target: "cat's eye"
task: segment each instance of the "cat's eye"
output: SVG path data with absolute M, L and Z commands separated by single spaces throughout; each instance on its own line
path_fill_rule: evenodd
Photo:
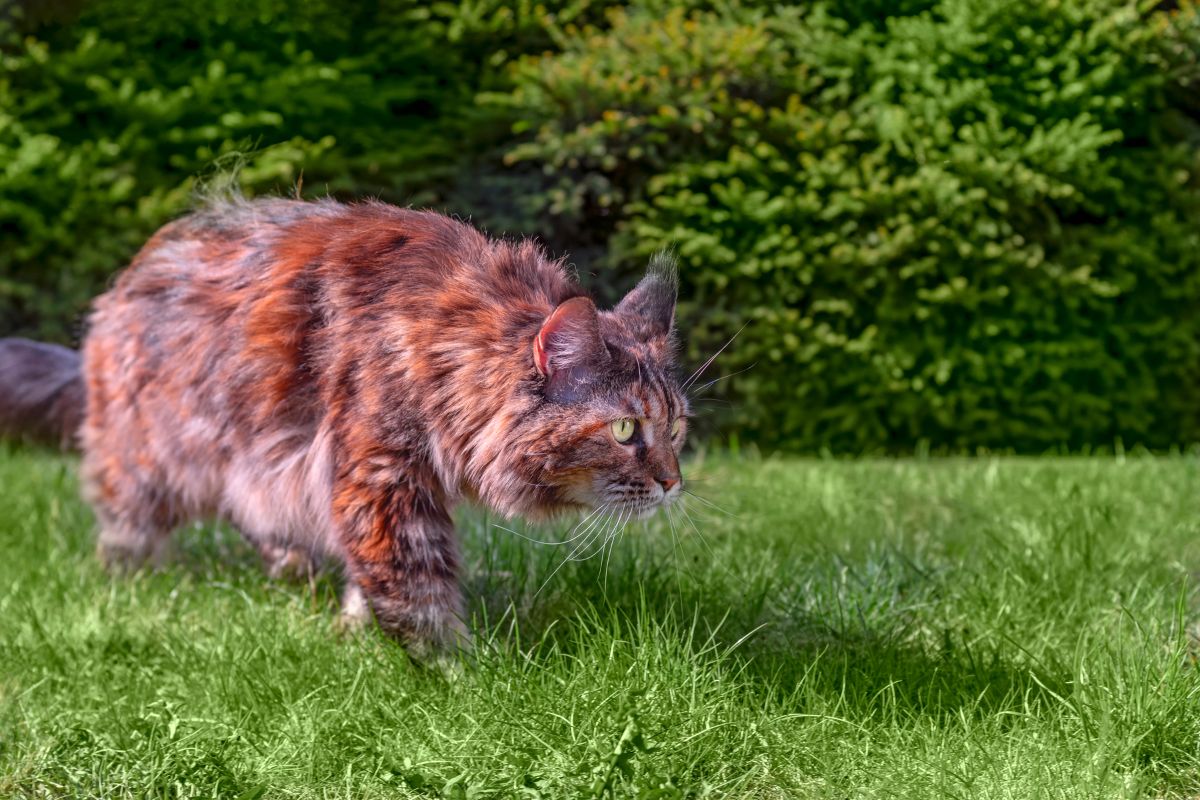
M 611 422 L 611 428 L 612 434 L 615 440 L 619 443 L 626 443 L 631 439 L 636 429 L 636 421 L 632 418 L 622 418 Z
M 673 422 L 671 426 L 671 437 L 674 438 L 678 436 L 681 430 L 682 426 L 682 418 L 676 418 Z

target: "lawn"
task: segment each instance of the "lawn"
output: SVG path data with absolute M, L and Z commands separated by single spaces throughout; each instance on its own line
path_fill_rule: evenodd
M 399 647 L 374 633 L 342 636 L 336 629 L 336 584 L 328 577 L 306 586 L 269 581 L 234 534 L 210 527 L 184 531 L 176 559 L 162 572 L 110 579 L 93 560 L 90 514 L 78 499 L 73 459 L 0 448 L 0 797 L 594 797 L 1195 797 L 1200 790 L 1200 592 L 1200 461 L 1199 457 L 860 461 L 709 460 L 691 465 L 690 513 L 629 526 L 610 548 L 559 567 L 570 550 L 516 536 L 556 538 L 571 526 L 526 527 L 465 509 L 459 513 L 477 638 L 473 660 L 456 678 L 414 667 Z

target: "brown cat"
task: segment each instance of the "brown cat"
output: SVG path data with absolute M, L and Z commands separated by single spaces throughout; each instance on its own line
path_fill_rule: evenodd
M 421 652 L 453 645 L 465 637 L 451 508 L 460 498 L 474 499 L 505 515 L 543 516 L 585 507 L 644 516 L 677 498 L 682 489 L 677 456 L 684 440 L 689 406 L 673 374 L 675 278 L 669 259 L 655 259 L 645 279 L 611 311 L 599 311 L 566 272 L 532 243 L 495 241 L 448 216 L 375 204 L 272 200 L 227 202 L 170 223 L 154 236 L 96 305 L 82 352 L 87 406 L 81 433 L 83 484 L 100 521 L 99 548 L 105 560 L 136 563 L 153 556 L 170 531 L 197 517 L 227 518 L 266 553 L 290 559 L 297 553 L 343 562 L 347 578 L 343 613 L 357 619 L 372 611 L 379 624 Z

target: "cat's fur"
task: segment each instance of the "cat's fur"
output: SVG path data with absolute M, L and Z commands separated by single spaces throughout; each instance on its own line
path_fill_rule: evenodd
M 677 456 L 685 435 L 686 399 L 673 375 L 675 281 L 669 262 L 661 261 L 613 311 L 598 311 L 564 269 L 532 243 L 496 241 L 447 216 L 377 204 L 276 200 L 226 202 L 169 224 L 155 235 L 95 305 L 83 349 L 87 410 L 81 433 L 84 487 L 100 521 L 100 550 L 107 560 L 139 562 L 154 555 L 171 530 L 194 518 L 225 517 L 268 554 L 302 554 L 343 562 L 348 580 L 344 613 L 356 616 L 372 611 L 381 626 L 420 649 L 452 646 L 465 636 L 458 579 L 459 558 L 449 510 L 462 497 L 476 500 L 504 514 L 543 517 L 565 510 L 602 507 L 644 515 L 676 498 L 682 489 Z M 610 423 L 628 416 L 640 422 L 630 443 L 617 443 Z
M 67 450 L 74 449 L 85 405 L 79 353 L 65 347 L 15 338 L 0 339 L 0 435 L 21 438 Z

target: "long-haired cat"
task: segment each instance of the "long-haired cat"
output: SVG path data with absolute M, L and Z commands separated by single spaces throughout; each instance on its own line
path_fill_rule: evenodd
M 153 556 L 174 528 L 196 518 L 227 518 L 266 554 L 304 554 L 345 564 L 345 615 L 367 616 L 420 652 L 455 646 L 465 635 L 451 507 L 461 498 L 474 499 L 503 514 L 536 518 L 585 507 L 647 516 L 683 490 L 677 457 L 686 433 L 688 405 L 673 372 L 675 276 L 668 258 L 655 259 L 646 277 L 611 311 L 600 311 L 563 269 L 532 243 L 498 241 L 444 215 L 374 204 L 272 200 L 224 202 L 168 224 L 151 239 L 107 293 L 97 299 L 81 354 L 86 413 L 80 432 L 84 489 L 98 516 L 100 554 L 110 562 L 138 563 Z

